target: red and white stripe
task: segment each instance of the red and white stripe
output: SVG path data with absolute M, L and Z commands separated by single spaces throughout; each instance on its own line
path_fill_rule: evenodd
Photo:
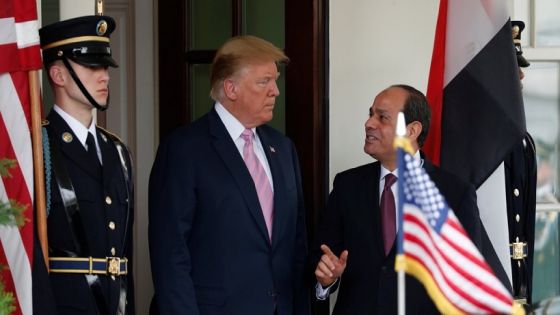
M 461 312 L 467 314 L 478 314 L 511 313 L 513 301 L 511 295 L 494 275 L 492 271 L 465 232 L 452 211 L 448 211 L 448 217 L 439 234 L 434 230 L 426 220 L 422 210 L 413 204 L 405 203 L 403 207 L 404 215 L 404 240 L 403 247 L 406 260 L 412 260 L 421 265 L 433 280 L 440 292 L 436 297 L 432 296 L 437 304 L 437 299 L 445 299 Z
M 33 167 L 30 125 L 30 104 L 28 75 L 27 71 L 40 69 L 41 65 L 36 4 L 34 0 L 0 0 L 0 157 L 17 161 L 16 167 L 10 170 L 11 178 L 1 178 L 0 183 L 0 201 L 5 202 L 11 199 L 15 200 L 26 208 L 24 215 L 28 220 L 22 228 L 4 226 L 0 227 L 0 262 L 10 268 L 3 271 L 3 279 L 7 290 L 12 291 L 16 300 L 16 310 L 13 314 L 33 314 L 32 303 L 32 285 L 31 270 L 33 255 Z

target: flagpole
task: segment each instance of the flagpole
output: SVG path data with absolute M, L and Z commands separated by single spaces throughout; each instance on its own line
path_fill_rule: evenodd
M 37 211 L 36 220 L 37 232 L 45 263 L 47 270 L 49 269 L 48 243 L 47 230 L 45 182 L 44 173 L 44 168 L 41 125 L 41 117 L 39 79 L 38 70 L 33 70 L 28 72 L 30 98 L 31 104 L 31 130 L 34 171 L 35 206 Z
M 95 15 L 102 16 L 104 11 L 104 5 L 103 0 L 95 0 Z
M 398 315 L 405 315 L 405 278 L 404 269 L 403 271 L 402 269 L 398 271 Z
M 403 172 L 402 166 L 397 163 L 398 167 L 398 175 L 399 197 L 397 201 L 398 217 L 398 227 L 397 240 L 398 238 L 397 247 L 398 247 L 396 261 L 396 267 L 398 276 L 397 281 L 398 279 L 398 315 L 405 315 L 406 311 L 405 296 L 405 272 L 403 266 L 402 267 L 403 261 L 403 212 L 401 199 L 402 197 L 402 182 L 400 179 Z M 397 151 L 398 159 L 400 159 L 401 150 L 410 150 L 410 143 L 406 135 L 406 126 L 404 114 L 403 112 L 399 112 L 397 119 L 396 133 L 396 137 L 394 142 L 394 146 Z

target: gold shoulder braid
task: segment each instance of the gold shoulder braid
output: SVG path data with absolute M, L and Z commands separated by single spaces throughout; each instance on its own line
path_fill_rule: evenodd
M 121 138 L 114 133 L 111 132 L 103 127 L 96 125 L 97 129 L 98 128 L 106 135 L 114 141 L 120 142 L 120 143 L 124 144 L 124 143 Z

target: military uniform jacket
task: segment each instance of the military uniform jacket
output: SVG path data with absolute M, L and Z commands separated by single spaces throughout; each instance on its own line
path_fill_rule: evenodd
M 522 260 L 512 260 L 513 293 L 515 298 L 527 298 L 527 302 L 531 303 L 532 272 L 534 244 L 534 237 L 536 206 L 536 153 L 534 141 L 527 132 L 525 136 L 514 148 L 505 161 L 506 187 L 506 195 L 508 216 L 509 236 L 510 244 L 516 242 L 527 242 L 527 256 Z
M 126 314 L 134 314 L 132 274 L 132 232 L 133 212 L 127 203 L 133 201 L 132 189 L 127 187 L 123 166 L 115 142 L 115 137 L 97 127 L 97 137 L 102 157 L 102 172 L 96 172 L 84 147 L 61 116 L 53 110 L 49 113 L 47 128 L 51 150 L 58 150 L 60 156 L 72 183 L 78 201 L 82 230 L 76 234 L 82 233 L 86 244 L 82 244 L 81 252 L 77 252 L 73 235 L 54 174 L 50 178 L 50 205 L 48 224 L 49 255 L 53 257 L 70 256 L 102 258 L 114 256 L 128 258 L 128 275 L 113 277 L 106 275 L 99 275 L 101 291 L 111 314 L 117 314 L 122 281 L 127 291 Z M 49 273 L 49 280 L 58 314 L 97 314 L 96 301 L 86 280 L 86 274 Z M 122 155 L 126 165 L 130 182 L 132 183 L 131 163 L 128 151 L 123 145 L 124 151 Z

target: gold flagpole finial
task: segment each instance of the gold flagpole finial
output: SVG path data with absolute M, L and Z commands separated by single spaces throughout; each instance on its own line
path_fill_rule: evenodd
M 103 13 L 104 8 L 103 5 L 103 0 L 95 0 L 95 15 L 101 16 L 105 15 Z

